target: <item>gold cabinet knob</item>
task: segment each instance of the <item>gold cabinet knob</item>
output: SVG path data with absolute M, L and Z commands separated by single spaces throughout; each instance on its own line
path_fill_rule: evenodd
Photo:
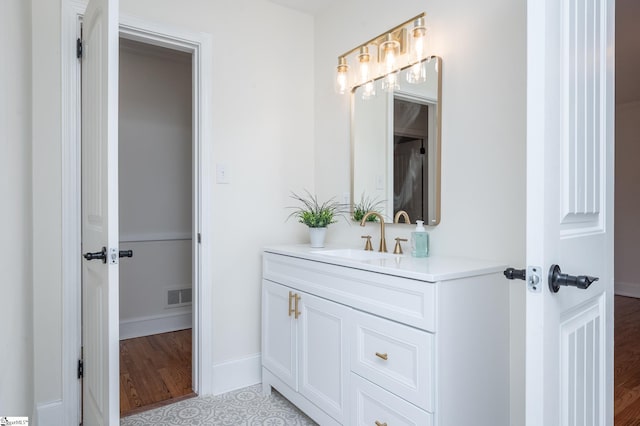
M 376 420 L 375 423 L 376 426 L 387 426 L 387 423 L 385 422 L 386 423 L 382 423 Z

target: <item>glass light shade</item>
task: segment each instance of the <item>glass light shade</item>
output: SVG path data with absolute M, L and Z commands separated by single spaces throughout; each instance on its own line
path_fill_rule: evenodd
M 429 54 L 427 45 L 428 41 L 427 34 L 427 30 L 424 23 L 424 17 L 420 17 L 414 21 L 414 26 L 410 33 L 410 63 L 418 62 L 426 59 Z
M 368 100 L 374 97 L 375 97 L 376 93 L 375 85 L 375 81 L 371 80 L 372 81 L 369 81 L 363 85 L 362 95 L 362 99 L 364 100 Z
M 424 83 L 427 78 L 427 74 L 425 61 L 421 61 L 416 63 L 408 68 L 406 72 L 406 79 L 408 83 L 415 84 Z
M 361 46 L 359 55 L 358 56 L 358 83 L 362 84 L 371 80 L 374 72 L 373 65 L 369 51 L 367 46 Z
M 391 92 L 399 89 L 399 71 L 395 71 L 387 74 L 382 80 L 382 90 L 386 92 Z
M 381 43 L 380 48 L 380 59 L 383 65 L 384 73 L 387 74 L 396 71 L 397 64 L 396 63 L 398 57 L 400 53 L 400 43 L 392 38 L 392 34 L 390 32 L 386 37 L 385 41 Z
M 339 63 L 337 69 L 335 83 L 335 90 L 337 94 L 343 94 L 347 92 L 349 88 L 349 67 L 345 57 L 339 57 Z

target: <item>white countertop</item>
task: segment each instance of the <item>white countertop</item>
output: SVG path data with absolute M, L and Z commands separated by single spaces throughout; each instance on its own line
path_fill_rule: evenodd
M 424 281 L 433 282 L 501 272 L 507 267 L 503 264 L 491 261 L 444 256 L 435 256 L 423 258 L 414 258 L 408 253 L 401 255 L 391 255 L 385 258 L 371 259 L 363 259 L 332 256 L 321 253 L 325 251 L 344 249 L 347 247 L 327 245 L 323 248 L 312 248 L 307 244 L 293 245 L 269 246 L 264 248 L 265 252 L 272 253 L 337 265 L 408 278 Z

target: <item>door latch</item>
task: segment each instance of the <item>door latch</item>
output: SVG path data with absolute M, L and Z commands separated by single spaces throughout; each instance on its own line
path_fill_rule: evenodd
M 528 290 L 532 292 L 537 293 L 541 292 L 540 282 L 541 284 L 540 268 L 535 266 L 530 266 L 525 269 L 517 269 L 510 267 L 506 269 L 503 273 L 507 279 L 513 280 L 516 279 L 524 280 L 527 282 L 527 286 Z

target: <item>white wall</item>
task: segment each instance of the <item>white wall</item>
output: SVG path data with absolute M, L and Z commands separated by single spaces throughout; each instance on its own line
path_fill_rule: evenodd
M 293 221 L 285 223 L 289 192 L 293 184 L 313 188 L 313 20 L 310 16 L 261 0 L 214 2 L 192 0 L 178 3 L 167 0 L 123 0 L 121 4 L 121 12 L 190 30 L 212 33 L 214 49 L 212 101 L 213 155 L 216 163 L 226 163 L 232 183 L 213 185 L 213 216 L 203 219 L 210 221 L 211 236 L 214 240 L 213 258 L 209 259 L 213 273 L 213 300 L 206 302 L 212 305 L 214 320 L 212 326 L 215 365 L 260 352 L 260 314 L 261 248 L 268 244 L 294 241 L 299 228 Z
M 202 237 L 214 239 L 212 258 L 203 260 L 211 263 L 213 298 L 204 302 L 213 310 L 213 322 L 208 330 L 213 338 L 214 359 L 205 361 L 215 365 L 249 357 L 260 352 L 260 314 L 261 248 L 267 244 L 293 242 L 303 235 L 303 229 L 292 221 L 285 223 L 290 189 L 314 187 L 313 133 L 314 121 L 313 18 L 263 0 L 242 0 L 219 2 L 192 0 L 177 2 L 166 0 L 121 0 L 121 11 L 125 14 L 195 32 L 206 32 L 213 35 L 213 87 L 208 95 L 212 101 L 211 126 L 213 130 L 211 144 L 215 161 L 227 164 L 231 178 L 231 184 L 212 184 L 213 213 L 204 219 L 213 233 Z M 40 258 L 34 265 L 35 402 L 41 404 L 61 399 L 61 337 L 62 299 L 60 246 L 61 242 L 61 139 L 60 135 L 61 99 L 60 17 L 62 0 L 33 0 L 33 115 L 34 209 L 34 254 Z
M 631 102 L 616 106 L 616 168 L 615 213 L 615 293 L 622 295 L 634 297 L 640 297 L 640 280 L 635 269 L 640 251 L 637 244 L 640 239 L 640 227 L 636 224 L 640 213 L 640 169 L 637 163 L 640 153 L 639 137 L 640 133 L 640 102 Z
M 4 415 L 27 416 L 32 417 L 34 387 L 33 382 L 33 353 L 31 221 L 32 210 L 31 189 L 31 31 L 30 2 L 19 0 L 3 0 L 0 4 L 0 52 L 2 56 L 0 63 L 0 201 L 0 234 L 2 238 L 0 249 L 0 290 L 1 306 L 0 335 L 2 342 L 0 353 L 0 413 Z
M 39 260 L 33 264 L 34 377 L 35 401 L 38 405 L 53 403 L 62 399 L 61 355 L 62 332 L 61 237 L 61 149 L 61 105 L 60 18 L 60 1 L 32 0 L 32 119 L 33 205 L 33 257 Z
M 191 254 L 192 214 L 192 59 L 190 54 L 120 39 L 119 112 L 119 225 L 121 250 L 133 250 L 134 257 L 120 261 L 120 339 L 136 337 L 187 328 L 191 326 L 191 306 L 167 307 L 167 290 L 192 288 Z
M 422 12 L 427 12 L 426 25 L 431 29 L 433 51 L 443 58 L 442 119 L 442 217 L 440 225 L 431 230 L 430 249 L 433 254 L 464 256 L 496 260 L 524 267 L 525 249 L 526 21 L 525 1 L 501 0 L 410 0 L 394 3 L 392 8 L 384 0 L 353 0 L 340 3 L 316 17 L 315 54 L 316 123 L 315 132 L 316 190 L 322 196 L 339 196 L 350 191 L 349 97 L 334 94 L 333 81 L 338 55 Z M 514 283 L 511 287 L 511 362 L 512 424 L 524 424 L 524 283 Z M 326 240 L 359 247 L 363 228 L 336 223 L 329 230 Z M 392 224 L 387 231 L 388 241 L 397 236 L 407 236 L 413 227 Z M 373 228 L 374 244 L 378 234 Z

